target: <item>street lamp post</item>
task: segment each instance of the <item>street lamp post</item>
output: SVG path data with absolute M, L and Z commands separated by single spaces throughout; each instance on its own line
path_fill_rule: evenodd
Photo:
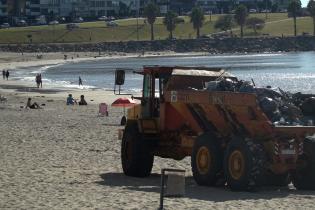
M 137 41 L 139 41 L 139 2 L 140 0 L 135 1 L 138 3 L 136 3 L 137 15 Z
M 265 18 L 267 21 L 268 16 L 267 18 L 267 0 L 265 0 Z

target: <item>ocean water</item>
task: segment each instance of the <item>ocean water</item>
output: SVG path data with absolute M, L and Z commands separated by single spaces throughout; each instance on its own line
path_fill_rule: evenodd
M 112 90 L 114 86 L 114 72 L 116 68 L 126 68 L 131 69 L 126 72 L 126 80 L 123 88 L 125 92 L 137 92 L 141 90 L 142 84 L 142 76 L 133 73 L 133 70 L 139 70 L 145 65 L 169 65 L 221 67 L 241 79 L 246 80 L 254 80 L 257 86 L 265 86 L 270 85 L 275 88 L 278 87 L 288 91 L 294 92 L 315 93 L 315 52 L 299 52 L 297 53 L 279 53 L 257 54 L 242 54 L 232 55 L 226 54 L 220 55 L 198 56 L 170 57 L 131 58 L 124 58 L 97 60 L 93 60 L 75 63 L 71 63 L 24 68 L 22 72 L 18 69 L 14 70 L 14 76 L 18 79 L 29 81 L 34 81 L 36 73 L 42 73 L 43 79 L 43 84 L 48 83 L 57 87 L 65 87 L 78 88 L 78 76 L 82 78 L 84 86 L 80 88 L 97 88 L 107 90 Z

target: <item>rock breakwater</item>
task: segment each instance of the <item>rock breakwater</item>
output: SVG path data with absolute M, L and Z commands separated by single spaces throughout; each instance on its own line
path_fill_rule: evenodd
M 139 53 L 149 51 L 172 51 L 180 53 L 191 52 L 225 53 L 263 52 L 296 51 L 315 51 L 315 37 L 307 36 L 301 36 L 299 37 L 268 37 L 246 38 L 212 38 L 196 39 L 174 40 L 139 41 L 117 42 L 91 43 L 71 43 L 67 44 L 63 43 L 47 44 L 28 44 L 22 45 L 20 44 L 0 45 L 0 51 L 9 52 L 89 52 L 114 52 L 135 53 Z

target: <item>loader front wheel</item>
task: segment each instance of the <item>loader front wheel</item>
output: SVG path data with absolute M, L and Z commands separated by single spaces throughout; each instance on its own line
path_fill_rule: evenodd
M 122 166 L 124 174 L 128 176 L 139 177 L 146 177 L 150 175 L 152 168 L 154 159 L 154 155 L 153 155 L 149 145 L 142 137 L 138 130 L 137 123 L 127 123 L 123 136 L 122 140 L 121 151 L 121 156 Z
M 315 140 L 313 139 L 305 139 L 303 149 L 304 147 L 304 154 L 299 157 L 298 163 L 302 163 L 300 165 L 298 164 L 296 170 L 292 177 L 294 186 L 298 189 L 301 190 L 315 190 Z
M 193 176 L 198 185 L 212 186 L 215 185 L 222 171 L 222 163 L 223 159 L 222 150 L 218 141 L 216 137 L 210 134 L 204 134 L 199 136 L 196 141 L 193 148 L 191 160 L 191 164 L 192 168 Z
M 224 169 L 225 177 L 230 188 L 234 191 L 251 191 L 255 189 L 262 184 L 265 167 L 265 154 L 263 148 L 260 144 L 255 143 L 249 139 L 235 138 L 229 142 L 226 151 L 224 159 Z

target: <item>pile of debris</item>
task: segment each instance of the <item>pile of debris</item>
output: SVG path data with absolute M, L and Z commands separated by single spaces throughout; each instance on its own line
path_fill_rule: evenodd
M 315 94 L 303 94 L 299 92 L 294 94 L 284 91 L 279 88 L 276 90 L 271 88 L 271 86 L 263 87 L 256 87 L 254 81 L 250 82 L 241 80 L 239 81 L 228 78 L 221 78 L 216 81 L 211 81 L 206 84 L 206 89 L 209 91 L 226 91 L 248 93 L 252 93 L 256 94 L 261 108 L 270 120 L 276 125 L 293 125 L 310 126 L 314 125 L 315 117 Z

